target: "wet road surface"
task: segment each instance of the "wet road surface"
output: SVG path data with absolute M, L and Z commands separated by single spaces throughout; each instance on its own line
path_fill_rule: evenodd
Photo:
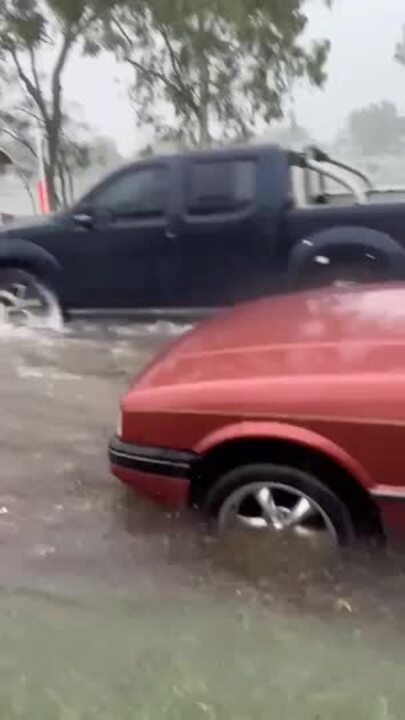
M 402 680 L 405 582 L 405 556 L 382 553 L 346 558 L 315 557 L 290 548 L 233 537 L 220 542 L 209 537 L 203 524 L 195 516 L 173 517 L 127 493 L 108 474 L 105 450 L 116 421 L 118 398 L 138 369 L 178 330 L 167 324 L 136 328 L 76 323 L 63 335 L 0 332 L 0 393 L 2 409 L 0 507 L 0 717 L 9 718 L 199 718 L 372 718 L 390 720 L 404 717 L 405 697 Z

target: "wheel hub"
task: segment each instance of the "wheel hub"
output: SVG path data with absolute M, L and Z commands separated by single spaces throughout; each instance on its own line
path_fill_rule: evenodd
M 41 299 L 32 293 L 30 298 L 30 290 L 27 286 L 20 283 L 13 283 L 6 286 L 0 287 L 0 320 L 3 322 L 17 322 L 21 320 L 26 323 L 31 323 L 38 318 L 38 314 L 42 309 Z
M 222 530 L 234 524 L 256 531 L 270 531 L 277 534 L 290 534 L 304 538 L 316 538 L 327 537 L 337 544 L 337 536 L 336 531 L 329 517 L 316 501 L 298 490 L 287 485 L 269 482 L 251 483 L 238 489 L 229 496 L 222 506 L 219 517 L 219 525 Z

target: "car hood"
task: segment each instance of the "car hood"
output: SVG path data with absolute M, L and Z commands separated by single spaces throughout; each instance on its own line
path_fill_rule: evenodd
M 0 228 L 0 233 L 9 236 L 18 236 L 28 230 L 36 231 L 36 229 L 52 226 L 54 225 L 54 215 L 50 214 L 51 215 L 34 216 L 30 216 L 13 221 L 7 223 Z
M 405 369 L 405 286 L 394 286 L 326 290 L 262 300 L 242 305 L 205 322 L 177 341 L 146 369 L 138 379 L 136 387 L 143 390 L 163 386 L 243 379 L 274 378 L 297 376 L 334 375 L 396 371 Z

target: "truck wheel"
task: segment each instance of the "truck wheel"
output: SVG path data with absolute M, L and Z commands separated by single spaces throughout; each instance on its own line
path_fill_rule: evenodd
M 17 268 L 0 268 L 0 323 L 9 323 L 13 325 L 60 330 L 63 324 L 63 317 L 59 302 L 53 290 L 42 281 L 27 271 Z
M 390 264 L 385 257 L 370 251 L 359 249 L 355 252 L 323 251 L 310 257 L 301 265 L 300 272 L 296 278 L 295 288 L 303 289 L 333 285 L 343 286 L 347 285 L 388 281 L 392 277 Z
M 405 253 L 403 248 L 388 235 L 368 228 L 356 227 L 336 227 L 318 233 L 301 241 L 291 252 L 288 269 L 288 286 L 293 290 L 314 288 L 333 284 L 352 283 L 381 282 L 391 280 L 403 280 L 405 276 Z

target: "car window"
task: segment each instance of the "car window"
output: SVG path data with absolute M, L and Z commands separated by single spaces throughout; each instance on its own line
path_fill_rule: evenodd
M 167 169 L 163 167 L 151 167 L 149 168 L 131 170 L 120 175 L 96 192 L 91 199 L 91 203 L 95 208 L 110 210 L 117 216 L 158 216 L 164 214 L 167 203 L 168 188 L 167 177 Z
M 252 160 L 227 160 L 225 161 L 197 161 L 192 163 L 190 180 L 188 186 L 186 210 L 189 214 L 198 215 L 203 215 L 236 211 L 243 209 L 254 201 L 256 192 L 256 162 Z

